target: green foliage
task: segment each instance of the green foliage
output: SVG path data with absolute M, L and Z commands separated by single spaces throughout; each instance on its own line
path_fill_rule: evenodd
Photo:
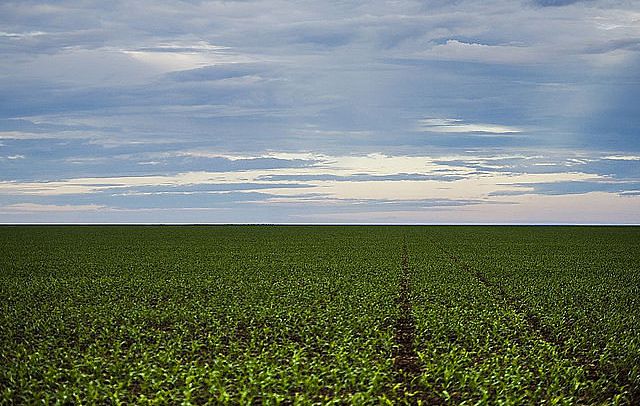
M 639 393 L 640 309 L 640 230 L 636 228 L 414 227 L 354 227 L 196 226 L 192 227 L 90 226 L 82 227 L 1 227 L 0 237 L 0 404 L 68 403 L 158 404 L 281 403 L 311 404 L 486 403 L 523 404 L 632 403 Z M 394 368 L 403 246 L 407 246 L 418 371 L 413 377 Z
M 416 344 L 426 372 L 420 377 L 425 390 L 447 392 L 457 400 L 503 402 L 514 404 L 547 402 L 552 404 L 599 403 L 617 403 L 636 404 L 640 401 L 640 253 L 640 229 L 631 227 L 433 227 L 416 229 L 411 236 L 416 296 L 414 311 L 417 315 L 419 335 Z

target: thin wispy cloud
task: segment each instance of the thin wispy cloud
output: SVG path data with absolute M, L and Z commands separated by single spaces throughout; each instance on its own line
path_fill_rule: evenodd
M 490 45 L 479 43 L 470 43 L 461 41 L 454 39 L 448 39 L 445 43 L 433 45 L 429 50 L 417 54 L 414 56 L 429 59 L 438 60 L 457 61 L 478 62 L 492 64 L 516 64 L 539 63 L 544 60 L 544 51 L 535 47 L 520 45 Z

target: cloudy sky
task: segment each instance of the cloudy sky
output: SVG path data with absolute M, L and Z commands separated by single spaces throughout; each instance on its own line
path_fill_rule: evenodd
M 0 1 L 0 223 L 43 222 L 288 223 L 640 223 L 640 2 L 615 0 L 305 1 L 22 1 Z

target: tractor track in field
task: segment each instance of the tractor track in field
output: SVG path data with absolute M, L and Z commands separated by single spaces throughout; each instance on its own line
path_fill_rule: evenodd
M 421 373 L 419 358 L 415 349 L 414 343 L 416 335 L 416 327 L 412 312 L 411 283 L 411 275 L 407 250 L 406 245 L 402 249 L 402 262 L 399 295 L 397 299 L 397 303 L 400 310 L 400 314 L 395 325 L 395 350 L 393 356 L 393 366 L 396 372 L 397 382 L 401 384 L 399 387 L 399 391 L 396 395 L 401 399 L 406 401 L 409 394 L 412 404 L 420 400 L 424 405 L 435 404 L 442 404 L 439 400 L 428 396 L 424 393 L 420 392 L 416 382 Z
M 563 342 L 555 337 L 550 329 L 544 325 L 536 315 L 524 310 L 525 305 L 519 300 L 507 294 L 501 286 L 490 281 L 479 271 L 470 267 L 468 264 L 456 256 L 445 251 L 451 261 L 465 271 L 472 275 L 482 284 L 495 292 L 513 309 L 524 318 L 530 330 L 534 331 L 539 338 L 548 343 L 555 346 L 563 347 Z
M 394 358 L 394 368 L 403 375 L 409 377 L 413 377 L 419 374 L 420 370 L 418 362 L 418 357 L 414 348 L 415 330 L 415 324 L 412 314 L 410 275 L 408 263 L 408 257 L 406 247 L 403 248 L 401 277 L 400 284 L 400 290 L 398 299 L 398 305 L 400 309 L 400 315 L 395 324 L 395 341 L 397 348 Z
M 609 376 L 610 374 L 602 370 L 598 365 L 598 361 L 588 357 L 583 353 L 567 347 L 564 341 L 555 335 L 549 327 L 545 326 L 538 316 L 526 310 L 526 304 L 517 298 L 510 295 L 504 290 L 502 286 L 491 281 L 477 269 L 473 268 L 463 260 L 447 250 L 438 243 L 434 243 L 449 259 L 453 264 L 472 275 L 483 285 L 487 288 L 497 293 L 499 297 L 503 299 L 507 305 L 524 318 L 529 329 L 541 340 L 555 347 L 564 357 L 583 369 L 590 380 L 595 381 Z M 631 383 L 627 378 L 628 370 L 618 375 L 625 377 L 618 380 L 619 383 L 625 386 Z M 631 392 L 631 404 L 637 404 L 636 402 L 640 401 L 640 393 Z M 606 395 L 614 395 L 614 393 L 607 393 Z

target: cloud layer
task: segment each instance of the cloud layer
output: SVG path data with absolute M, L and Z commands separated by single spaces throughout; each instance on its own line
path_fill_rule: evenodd
M 111 2 L 96 4 L 67 0 L 58 2 L 10 1 L 0 3 L 0 88 L 0 221 L 161 222 L 449 222 L 639 222 L 640 129 L 640 7 L 633 2 L 610 0 L 576 1 L 387 1 L 326 3 L 273 1 Z

